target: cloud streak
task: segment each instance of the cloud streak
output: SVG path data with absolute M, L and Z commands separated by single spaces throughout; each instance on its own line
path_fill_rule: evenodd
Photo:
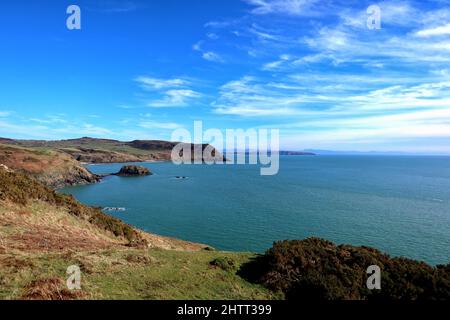
M 155 98 L 145 102 L 147 106 L 155 108 L 165 108 L 184 107 L 190 105 L 188 104 L 203 96 L 202 94 L 189 88 L 193 84 L 189 81 L 181 78 L 175 78 L 165 79 L 142 76 L 135 79 L 144 90 L 151 93 Z

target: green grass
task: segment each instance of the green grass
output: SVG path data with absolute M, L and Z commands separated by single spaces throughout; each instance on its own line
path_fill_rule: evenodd
M 94 299 L 194 299 L 198 300 L 213 299 L 273 299 L 280 298 L 261 286 L 248 283 L 237 275 L 235 270 L 226 271 L 220 268 L 211 267 L 210 262 L 215 259 L 226 257 L 232 259 L 239 265 L 248 261 L 254 254 L 247 253 L 203 252 L 181 252 L 158 249 L 124 249 L 89 253 L 59 254 L 44 254 L 33 256 L 29 254 L 25 256 L 16 255 L 11 257 L 10 266 L 0 261 L 0 299 L 13 299 L 20 298 L 24 293 L 24 288 L 34 280 L 41 279 L 60 278 L 65 284 L 67 267 L 71 265 L 79 265 L 82 271 L 82 288 L 83 298 Z
M 77 151 L 81 148 L 90 149 L 107 152 L 115 152 L 133 155 L 136 156 L 147 156 L 156 152 L 160 152 L 162 150 L 145 150 L 126 145 L 124 142 L 99 140 L 85 141 L 82 144 L 74 141 L 48 141 L 44 142 L 28 140 L 26 141 L 19 141 L 20 146 L 10 145 L 3 145 L 5 146 L 20 149 L 25 149 L 31 152 L 44 152 L 44 155 L 53 150 L 57 149 L 71 151 Z
M 119 142 L 105 141 L 94 141 L 81 144 L 77 143 L 73 143 L 68 141 L 60 142 L 62 141 L 55 141 L 51 143 L 53 148 L 78 150 L 80 148 L 92 149 L 101 151 L 112 152 L 110 151 L 121 153 L 129 154 L 137 156 L 145 156 L 153 152 L 152 151 L 144 150 L 132 147 Z
M 40 155 L 47 156 L 52 155 L 56 152 L 50 148 L 42 147 L 38 147 L 34 148 L 21 146 L 12 145 L 0 144 L 0 146 L 1 150 L 8 151 L 19 152 L 21 151 L 36 155 Z

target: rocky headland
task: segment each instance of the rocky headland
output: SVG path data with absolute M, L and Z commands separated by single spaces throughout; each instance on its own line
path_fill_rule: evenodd
M 85 168 L 84 164 L 118 163 L 141 162 L 171 161 L 172 149 L 179 143 L 155 140 L 136 140 L 129 142 L 107 139 L 98 139 L 83 137 L 85 138 L 53 141 L 39 140 L 19 140 L 4 138 L 0 138 L 0 163 L 18 172 L 26 173 L 52 188 L 57 189 L 69 186 L 99 182 L 104 176 L 91 173 Z M 224 159 L 222 154 L 213 148 L 212 156 L 202 160 Z M 142 169 L 135 172 L 120 173 L 117 175 L 141 175 Z M 188 144 L 187 147 L 194 151 L 195 144 Z M 204 144 L 201 149 L 204 150 L 210 145 Z M 196 155 L 192 154 L 192 160 L 198 160 Z
M 0 144 L 0 163 L 13 171 L 27 174 L 42 183 L 51 188 L 57 189 L 67 186 L 95 183 L 100 181 L 101 176 L 93 174 L 88 170 L 78 161 L 74 159 L 69 155 L 58 150 L 45 149 L 25 148 L 17 146 Z

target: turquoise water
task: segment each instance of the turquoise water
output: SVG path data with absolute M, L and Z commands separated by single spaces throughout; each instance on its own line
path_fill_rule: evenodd
M 154 176 L 126 178 L 114 176 L 107 177 L 100 184 L 67 188 L 62 192 L 70 193 L 85 204 L 105 207 L 124 207 L 127 211 L 109 213 L 131 224 L 150 232 L 208 244 L 221 250 L 262 252 L 271 246 L 273 241 L 287 239 L 301 239 L 312 236 L 322 237 L 338 243 L 373 246 L 396 256 L 404 256 L 436 264 L 450 262 L 450 158 L 446 157 L 327 156 L 307 157 L 288 156 L 281 158 L 280 171 L 277 176 L 260 176 L 258 166 L 218 165 L 214 166 L 198 165 L 177 166 L 170 163 L 140 163 L 155 172 Z M 119 171 L 122 164 L 88 166 L 93 173 L 110 173 Z M 176 179 L 175 176 L 188 176 L 185 180 Z

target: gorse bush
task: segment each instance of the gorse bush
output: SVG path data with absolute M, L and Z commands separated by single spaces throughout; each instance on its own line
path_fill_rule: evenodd
M 36 180 L 22 173 L 10 172 L 0 169 L 0 200 L 9 201 L 24 206 L 35 200 L 43 201 L 49 204 L 66 209 L 72 215 L 88 221 L 98 227 L 112 233 L 116 236 L 125 238 L 132 244 L 141 244 L 143 241 L 138 233 L 130 226 L 115 218 L 105 214 L 98 208 L 89 207 L 79 203 L 76 199 L 69 195 L 60 194 L 52 190 Z
M 243 266 L 239 272 L 247 280 L 261 284 L 275 291 L 284 292 L 286 299 L 329 300 L 450 300 L 450 265 L 433 267 L 421 262 L 403 258 L 392 258 L 377 250 L 365 247 L 357 247 L 345 245 L 337 246 L 328 241 L 315 238 L 300 241 L 287 241 L 277 242 L 263 255 Z M 369 276 L 366 272 L 370 265 L 378 265 L 381 269 L 381 290 L 369 290 L 366 285 Z

